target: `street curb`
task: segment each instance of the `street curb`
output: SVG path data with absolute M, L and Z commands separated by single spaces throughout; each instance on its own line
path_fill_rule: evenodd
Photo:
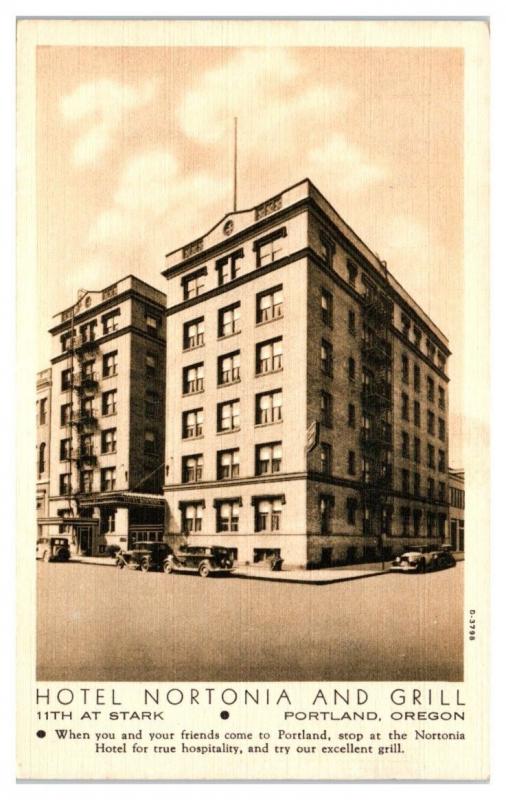
M 373 572 L 365 574 L 334 578 L 329 578 L 318 580 L 305 580 L 301 578 L 279 578 L 264 576 L 241 574 L 234 573 L 231 577 L 241 579 L 267 581 L 271 582 L 310 585 L 316 585 L 318 586 L 364 579 L 390 574 L 390 571 L 383 571 L 379 572 Z

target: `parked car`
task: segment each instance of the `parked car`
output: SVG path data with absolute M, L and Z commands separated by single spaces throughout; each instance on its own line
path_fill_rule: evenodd
M 428 547 L 412 548 L 412 549 L 395 558 L 391 567 L 391 571 L 396 572 L 410 572 L 421 573 L 450 567 L 455 565 L 456 562 L 452 553 L 447 547 L 432 549 Z
M 206 547 L 196 546 L 186 546 L 168 556 L 164 564 L 164 569 L 165 573 L 169 574 L 173 572 L 197 572 L 202 577 L 206 577 L 211 573 L 215 573 L 228 574 L 233 570 L 234 560 L 233 552 L 227 548 L 215 546 Z
M 161 542 L 137 542 L 131 550 L 119 550 L 116 555 L 116 566 L 121 569 L 125 567 L 131 569 L 146 572 L 153 570 L 162 570 L 164 563 L 172 549 L 165 543 Z
M 66 537 L 58 536 L 56 537 L 45 537 L 38 540 L 36 547 L 36 558 L 47 562 L 51 561 L 66 562 L 70 559 L 70 552 L 69 541 Z

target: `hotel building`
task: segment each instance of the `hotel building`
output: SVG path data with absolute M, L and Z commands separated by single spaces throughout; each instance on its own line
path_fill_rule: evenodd
M 161 495 L 164 470 L 165 353 L 166 349 L 165 295 L 133 276 L 128 276 L 103 290 L 81 293 L 78 303 L 59 314 L 52 329 L 52 401 L 49 409 L 51 433 L 49 496 L 49 518 L 68 519 L 59 529 L 73 534 L 73 548 L 78 554 L 103 555 L 109 545 L 131 546 L 137 539 L 162 539 L 164 530 L 164 501 Z M 79 525 L 71 525 L 72 518 L 79 520 Z M 89 526 L 81 524 L 89 518 Z
M 51 368 L 37 372 L 36 391 L 36 435 L 37 439 L 36 446 L 36 500 L 37 518 L 47 517 L 49 512 L 49 480 L 51 437 L 51 393 L 52 389 Z
M 228 214 L 206 234 L 166 256 L 167 298 L 166 473 L 164 491 L 168 507 L 167 530 L 170 541 L 185 539 L 191 544 L 216 544 L 234 548 L 239 562 L 256 562 L 278 553 L 287 565 L 320 567 L 399 551 L 415 544 L 438 544 L 448 538 L 448 340 L 375 255 L 349 227 L 308 179 L 253 208 Z

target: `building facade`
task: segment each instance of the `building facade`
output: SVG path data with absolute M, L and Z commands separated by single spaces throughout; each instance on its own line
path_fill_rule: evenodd
M 450 540 L 453 550 L 460 552 L 464 552 L 465 546 L 465 525 L 464 521 L 465 507 L 465 477 L 464 470 L 449 468 L 449 505 L 450 527 Z
M 130 546 L 140 538 L 161 539 L 164 531 L 164 503 L 162 495 L 165 438 L 165 360 L 166 346 L 165 295 L 132 275 L 103 290 L 83 293 L 77 304 L 59 314 L 51 331 L 53 347 L 52 380 L 49 516 L 68 520 L 59 530 L 73 533 L 73 547 L 79 554 L 104 555 L 109 545 Z M 71 518 L 90 519 L 90 526 L 71 526 Z
M 446 337 L 307 179 L 251 209 L 229 214 L 204 236 L 167 255 L 164 275 L 168 281 L 166 465 L 167 534 L 171 540 L 185 538 L 195 544 L 218 544 L 234 548 L 239 562 L 256 562 L 278 553 L 287 565 L 317 567 L 397 552 L 412 544 L 438 544 L 448 538 L 448 390 L 447 359 L 450 354 Z
M 50 467 L 51 432 L 51 393 L 52 389 L 51 368 L 37 372 L 36 389 L 36 501 L 37 518 L 47 517 L 49 513 Z

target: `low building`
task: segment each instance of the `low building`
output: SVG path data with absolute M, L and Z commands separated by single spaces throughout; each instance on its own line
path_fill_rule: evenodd
M 72 533 L 74 550 L 81 554 L 100 555 L 111 545 L 126 547 L 141 539 L 162 540 L 164 529 L 164 501 L 163 496 L 165 429 L 165 370 L 166 350 L 165 295 L 134 276 L 128 276 L 103 290 L 81 293 L 78 303 L 60 313 L 50 331 L 53 343 L 52 380 L 49 519 L 62 518 L 61 531 Z M 71 525 L 72 519 L 78 519 L 80 523 Z M 89 527 L 82 522 L 89 519 Z
M 450 541 L 454 550 L 458 552 L 463 552 L 465 548 L 465 524 L 464 520 L 465 508 L 465 477 L 464 470 L 449 468 L 449 504 L 450 526 Z

